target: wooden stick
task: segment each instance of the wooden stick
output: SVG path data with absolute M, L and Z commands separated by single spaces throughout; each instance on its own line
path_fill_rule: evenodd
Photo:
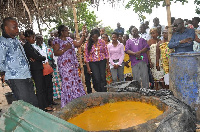
M 171 17 L 170 4 L 170 0 L 165 0 L 166 4 L 167 15 L 168 25 L 168 39 L 170 42 L 172 35 L 172 30 L 171 21 Z
M 81 47 L 78 48 L 79 59 L 81 74 L 82 82 L 84 87 L 85 93 L 87 91 L 86 88 L 85 83 L 85 79 L 83 65 L 82 60 Z M 81 40 L 80 39 L 78 31 L 78 24 L 77 20 L 76 9 L 75 4 L 72 5 L 73 9 L 74 21 L 75 25 L 76 37 L 77 40 Z

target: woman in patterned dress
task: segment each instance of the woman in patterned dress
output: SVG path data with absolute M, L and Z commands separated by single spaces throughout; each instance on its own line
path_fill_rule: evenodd
M 111 84 L 112 82 L 112 77 L 110 69 L 107 65 L 106 67 L 106 78 L 107 84 Z M 107 46 L 110 42 L 110 40 L 107 34 L 103 34 L 102 37 L 102 38 L 105 42 Z
M 150 66 L 152 74 L 154 79 L 156 90 L 158 90 L 158 83 L 161 82 L 162 84 L 163 89 L 165 87 L 163 79 L 164 75 L 164 72 L 162 68 L 161 67 L 159 72 L 156 68 L 156 48 L 160 39 L 158 39 L 158 33 L 157 28 L 153 28 L 150 30 L 151 38 L 151 39 L 147 41 L 149 42 L 147 42 L 150 47 L 149 54 L 148 52 Z
M 58 68 L 62 80 L 61 99 L 61 108 L 65 106 L 66 104 L 74 99 L 79 97 L 85 95 L 85 92 L 80 78 L 78 74 L 78 62 L 76 57 L 75 48 L 75 47 L 79 47 L 83 43 L 85 36 L 85 30 L 84 28 L 83 34 L 79 42 L 76 41 L 71 39 L 69 36 L 69 32 L 67 27 L 63 25 L 60 25 L 58 28 L 58 37 L 54 39 L 53 44 L 53 49 L 55 56 L 59 56 L 57 60 Z
M 132 71 L 130 59 L 128 54 L 125 54 L 124 57 L 124 75 L 125 81 L 132 81 L 133 77 L 132 75 Z M 122 41 L 124 45 L 124 51 L 125 49 L 126 42 L 129 38 L 129 35 L 128 34 L 124 34 L 122 40 L 124 41 Z
M 164 71 L 164 75 L 165 89 L 169 89 L 169 54 L 173 52 L 173 50 L 168 48 L 168 42 L 169 44 L 168 37 L 168 30 L 166 29 L 164 29 L 162 33 L 163 35 L 163 40 L 159 42 L 156 48 L 156 68 L 159 72 L 160 70 L 160 65 L 161 67 Z
M 48 40 L 48 45 L 49 47 L 47 49 L 47 54 L 48 60 L 51 60 L 49 61 L 54 62 L 54 66 L 52 67 L 54 70 L 52 77 L 53 87 L 53 98 L 56 99 L 60 99 L 61 93 L 61 78 L 59 74 L 57 63 L 57 58 L 59 57 L 55 56 L 54 57 L 53 50 L 53 42 L 54 38 L 53 37 Z M 49 64 L 51 64 L 50 62 Z

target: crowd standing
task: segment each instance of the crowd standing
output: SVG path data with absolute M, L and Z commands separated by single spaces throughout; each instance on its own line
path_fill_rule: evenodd
M 154 18 L 152 28 L 149 24 L 149 21 L 142 22 L 139 28 L 131 25 L 127 33 L 125 32 L 120 23 L 117 23 L 117 27 L 111 35 L 111 36 L 108 35 L 104 27 L 91 29 L 91 31 L 87 31 L 85 25 L 80 33 L 80 40 L 76 41 L 75 35 L 64 25 L 60 25 L 57 30 L 53 30 L 50 34 L 50 37 L 47 44 L 44 43 L 43 36 L 40 34 L 35 34 L 33 30 L 29 29 L 19 32 L 17 19 L 10 17 L 3 19 L 1 27 L 2 31 L 2 35 L 0 38 L 0 73 L 2 82 L 6 82 L 8 84 L 17 100 L 22 100 L 31 104 L 45 111 L 53 111 L 53 106 L 58 104 L 53 100 L 60 99 L 61 101 L 61 108 L 74 99 L 93 92 L 107 92 L 107 88 L 105 86 L 115 82 L 137 80 L 143 88 L 157 89 L 162 88 L 169 89 L 169 54 L 172 53 L 200 51 L 200 29 L 199 25 L 200 18 L 195 17 L 191 20 L 183 19 L 180 18 L 176 19 L 172 17 L 172 25 L 173 29 L 172 34 L 172 38 L 168 41 L 168 27 L 160 24 L 159 18 Z M 85 80 L 81 80 L 80 75 L 79 56 L 81 56 L 84 61 L 83 62 Z M 81 46 L 81 54 L 77 54 L 77 48 Z M 84 85 L 87 87 L 84 91 Z

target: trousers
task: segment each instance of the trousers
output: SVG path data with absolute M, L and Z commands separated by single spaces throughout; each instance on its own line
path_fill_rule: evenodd
M 34 87 L 32 80 L 29 78 L 25 79 L 10 79 L 5 82 L 8 84 L 12 91 L 17 101 L 18 100 L 22 100 L 33 105 L 33 106 L 38 107 L 38 102 L 37 98 L 35 94 Z

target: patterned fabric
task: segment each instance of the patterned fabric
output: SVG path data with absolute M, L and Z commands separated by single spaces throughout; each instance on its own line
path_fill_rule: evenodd
M 107 64 L 106 66 L 106 81 L 108 85 L 112 83 L 113 79 L 112 81 L 112 77 L 110 69 Z M 109 42 L 105 42 L 108 47 Z
M 162 67 L 160 67 L 160 71 L 157 71 L 156 66 L 156 48 L 157 44 L 152 44 L 150 47 L 150 51 L 149 52 L 152 65 L 153 63 L 153 68 L 151 68 L 152 74 L 153 76 L 155 81 L 157 81 L 163 78 L 164 76 L 164 69 L 163 71 Z M 161 64 L 160 62 L 159 64 Z
M 200 50 L 200 43 L 199 43 L 195 41 L 194 40 L 193 50 L 197 52 L 199 52 Z M 195 32 L 198 38 L 200 39 L 200 33 L 199 35 L 200 30 L 195 30 Z
M 50 57 L 53 53 L 53 49 L 51 48 L 47 48 L 47 55 L 48 59 L 52 60 L 52 58 Z
M 53 73 L 53 79 L 52 77 L 53 85 L 53 97 L 54 99 L 58 99 L 61 98 L 61 85 L 62 83 L 61 78 L 59 74 L 60 73 L 55 70 Z
M 14 39 L 10 38 L 0 37 L 0 71 L 5 71 L 5 80 L 12 79 L 22 79 L 31 78 L 31 75 L 29 69 L 28 61 L 26 57 L 26 55 L 22 46 L 19 41 L 15 37 Z
M 113 80 L 112 81 L 112 77 L 110 69 L 106 64 L 106 81 L 108 85 L 111 84 Z
M 95 43 L 94 45 L 93 45 L 91 50 L 89 54 L 88 51 L 88 43 L 85 44 L 84 53 L 84 57 L 85 55 L 84 60 L 86 62 L 94 62 L 106 59 L 108 59 L 108 51 L 107 47 L 105 43 L 105 41 L 104 41 L 100 39 L 99 39 L 96 47 Z
M 65 44 L 69 43 L 72 44 L 72 48 L 67 50 L 64 54 L 58 57 L 57 61 L 59 73 L 61 76 L 62 80 L 61 99 L 61 108 L 65 106 L 66 104 L 74 99 L 79 97 L 85 95 L 85 92 L 80 78 L 78 74 L 78 62 L 76 57 L 75 48 L 73 44 L 73 40 L 69 37 L 68 36 L 66 41 L 60 40 L 62 39 L 56 38 L 54 39 L 53 44 L 59 44 L 60 46 L 60 50 L 62 50 L 64 48 Z
M 61 78 L 57 69 L 54 69 L 53 76 L 52 75 L 53 89 L 53 98 L 55 99 L 59 99 L 61 96 L 61 82 L 62 84 Z M 53 53 L 53 49 L 51 48 L 47 48 L 47 55 L 48 59 L 52 60 L 52 58 L 50 57 Z M 53 55 L 53 59 L 55 60 L 55 64 L 57 65 L 57 57 Z
M 172 50 L 168 48 L 168 43 L 170 42 L 164 42 L 166 43 L 161 43 L 160 46 L 160 55 L 161 65 L 166 75 L 167 74 L 169 73 L 169 56 L 170 58 L 169 54 L 172 53 Z
M 131 62 L 129 62 L 129 66 L 131 67 L 127 68 L 128 67 L 124 66 L 124 78 L 128 77 L 132 77 L 132 73 Z M 124 62 L 128 61 L 129 59 L 129 55 L 127 54 L 125 54 L 124 58 Z M 125 50 L 125 47 L 124 48 Z

